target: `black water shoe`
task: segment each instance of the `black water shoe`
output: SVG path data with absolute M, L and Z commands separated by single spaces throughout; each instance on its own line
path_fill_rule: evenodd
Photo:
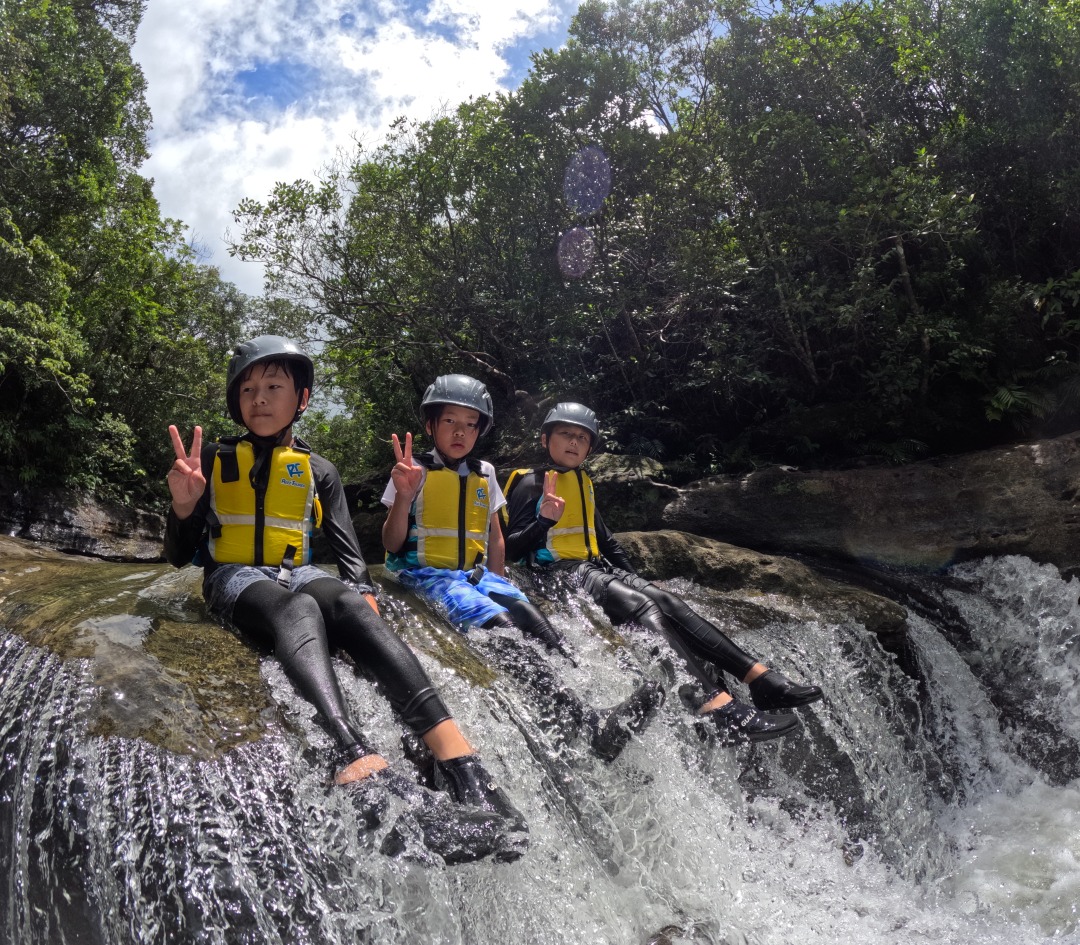
M 508 834 L 505 819 L 495 814 L 454 804 L 444 795 L 439 795 L 444 802 L 439 808 L 431 807 L 404 814 L 396 820 L 384 837 L 380 850 L 384 855 L 408 859 L 430 865 L 437 865 L 437 858 L 447 865 L 475 862 L 488 856 L 499 862 L 511 862 L 524 854 L 528 840 L 528 834 Z
M 632 734 L 642 732 L 665 700 L 666 694 L 661 684 L 654 680 L 648 680 L 619 705 L 605 712 L 593 712 L 585 720 L 586 729 L 590 734 L 590 746 L 596 755 L 609 762 L 617 758 L 628 743 Z
M 762 712 L 751 706 L 733 700 L 705 714 L 705 716 L 714 718 L 722 743 L 739 743 L 763 741 L 792 735 L 802 727 L 795 715 L 775 715 Z
M 749 690 L 754 705 L 760 709 L 773 710 L 802 706 L 822 699 L 823 693 L 821 687 L 802 685 L 792 682 L 779 672 L 769 669 L 749 684 Z
M 403 856 L 430 864 L 441 861 L 449 865 L 472 862 L 488 857 L 506 862 L 519 858 L 527 847 L 527 828 L 515 810 L 521 828 L 508 824 L 508 817 L 501 813 L 452 802 L 446 794 L 429 791 L 389 768 L 349 785 L 350 798 L 370 830 L 386 823 L 390 824 L 379 851 L 388 856 Z M 405 802 L 406 808 L 403 812 L 394 797 Z
M 435 779 L 437 787 L 446 791 L 457 803 L 475 806 L 492 813 L 496 813 L 520 825 L 517 829 L 528 830 L 523 817 L 487 770 L 477 754 L 470 754 L 443 761 L 437 761 L 435 765 Z
M 437 787 L 445 790 L 458 804 L 474 808 L 502 819 L 501 836 L 493 852 L 495 859 L 506 862 L 518 859 L 528 848 L 528 826 L 523 816 L 485 768 L 477 754 L 471 754 L 435 763 L 435 782 Z

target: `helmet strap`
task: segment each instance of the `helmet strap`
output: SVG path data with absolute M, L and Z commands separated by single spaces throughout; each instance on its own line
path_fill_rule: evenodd
M 258 488 L 258 483 L 264 474 L 274 449 L 283 444 L 284 437 L 291 429 L 291 424 L 274 436 L 259 436 L 249 431 L 245 437 L 261 449 L 256 449 L 255 460 L 249 473 L 249 480 L 253 488 Z

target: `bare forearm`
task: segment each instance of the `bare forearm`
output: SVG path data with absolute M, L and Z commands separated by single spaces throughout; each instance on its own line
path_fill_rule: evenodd
M 384 547 L 391 553 L 399 553 L 405 544 L 408 536 L 408 513 L 410 504 L 401 499 L 397 499 L 389 511 L 382 530 L 382 538 Z
M 487 568 L 496 574 L 505 576 L 505 544 L 498 516 L 493 514 L 489 531 L 488 554 Z

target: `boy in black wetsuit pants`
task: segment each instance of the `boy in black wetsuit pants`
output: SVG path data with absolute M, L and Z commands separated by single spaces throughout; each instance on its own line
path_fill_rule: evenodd
M 492 779 L 457 726 L 414 654 L 380 617 L 367 567 L 360 551 L 336 468 L 292 435 L 292 426 L 306 408 L 314 378 L 313 361 L 291 340 L 268 334 L 239 345 L 229 365 L 226 402 L 232 419 L 248 429 L 246 434 L 202 447 L 201 428 L 196 426 L 189 454 L 175 426 L 169 428 L 177 459 L 167 477 L 173 501 L 167 519 L 165 549 L 168 560 L 178 568 L 196 559 L 204 568 L 203 592 L 211 612 L 246 633 L 272 643 L 276 657 L 303 696 L 314 705 L 338 744 L 335 783 L 388 783 L 387 761 L 367 744 L 349 716 L 330 658 L 330 647 L 340 647 L 375 680 L 407 727 L 424 741 L 436 759 L 436 777 L 458 803 L 478 807 L 500 821 L 505 837 L 494 844 L 496 855 L 511 860 L 525 851 L 527 828 L 522 817 Z M 310 564 L 310 542 L 314 525 L 320 525 L 336 560 L 340 579 Z M 457 859 L 473 858 L 468 851 L 457 850 Z
M 801 727 L 794 715 L 774 715 L 759 710 L 798 707 L 823 698 L 820 687 L 795 684 L 746 653 L 721 631 L 690 608 L 684 601 L 636 574 L 623 548 L 605 525 L 594 500 L 593 483 L 581 467 L 597 442 L 599 433 L 595 412 L 579 403 L 559 403 L 549 412 L 541 429 L 541 443 L 548 455 L 545 466 L 512 472 L 506 486 L 507 514 L 506 560 L 525 561 L 536 568 L 567 568 L 616 624 L 634 622 L 663 634 L 705 688 L 706 697 L 698 712 L 713 718 L 723 738 L 733 741 L 759 741 L 790 735 Z M 717 669 L 727 672 L 748 684 L 754 707 L 734 701 Z

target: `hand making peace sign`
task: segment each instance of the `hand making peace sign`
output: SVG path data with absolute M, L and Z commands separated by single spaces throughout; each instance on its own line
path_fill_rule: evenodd
M 176 459 L 167 476 L 167 480 L 173 500 L 173 508 L 177 516 L 182 519 L 189 517 L 206 488 L 206 480 L 201 468 L 202 429 L 199 425 L 194 428 L 191 452 L 187 453 L 182 439 L 176 426 L 171 424 L 168 428 L 176 455 Z
M 558 473 L 554 470 L 549 470 L 544 476 L 544 490 L 538 513 L 546 519 L 558 522 L 563 512 L 565 505 L 565 500 L 556 494 L 556 488 Z
M 397 495 L 411 504 L 420 488 L 423 476 L 423 468 L 414 463 L 412 456 L 412 434 L 408 432 L 405 436 L 405 445 L 403 450 L 397 434 L 392 434 L 392 441 L 395 455 L 396 463 L 391 472 L 391 476 Z

